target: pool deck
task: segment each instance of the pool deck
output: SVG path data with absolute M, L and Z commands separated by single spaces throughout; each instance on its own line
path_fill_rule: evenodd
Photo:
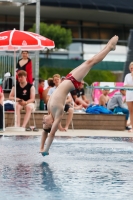
M 94 136 L 109 137 L 133 137 L 133 133 L 128 132 L 127 130 L 123 131 L 119 131 L 105 130 L 81 130 L 83 129 L 73 130 L 69 129 L 67 132 L 63 132 L 59 131 L 56 132 L 56 136 L 67 137 L 83 137 L 81 136 L 85 137 L 90 136 L 96 137 Z M 0 135 L 11 136 L 19 135 L 20 136 L 40 136 L 42 133 L 42 129 L 41 130 L 40 128 L 38 132 L 30 131 L 12 131 L 6 130 L 2 133 L 0 133 Z

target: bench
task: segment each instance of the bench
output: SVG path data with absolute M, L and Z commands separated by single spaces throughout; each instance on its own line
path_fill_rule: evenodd
M 74 129 L 83 129 L 108 130 L 125 130 L 126 122 L 126 120 L 125 115 L 111 114 L 93 114 L 79 113 L 75 112 L 73 116 L 73 123 Z M 48 113 L 46 112 L 48 111 L 35 111 L 35 114 L 34 112 L 37 128 L 42 128 L 42 123 L 43 115 Z M 14 112 L 9 111 L 5 111 L 5 127 L 12 126 L 13 126 Z M 66 121 L 67 114 L 64 114 L 62 121 L 62 125 L 65 125 L 65 119 Z M 30 120 L 30 125 L 33 125 L 33 121 L 32 116 Z M 21 115 L 21 119 L 22 121 L 25 113 L 22 113 Z M 72 129 L 71 125 L 69 128 Z
M 103 130 L 125 130 L 126 122 L 126 120 L 125 115 L 111 114 L 90 114 L 82 112 L 74 112 L 73 119 L 73 123 L 74 129 L 84 129 Z M 38 109 L 34 112 L 36 124 L 37 128 L 42 128 L 42 123 L 43 115 L 48 113 L 46 112 L 48 111 L 42 111 L 38 110 L 39 102 L 39 96 L 40 95 L 36 94 L 37 108 Z M 14 112 L 10 111 L 5 111 L 5 127 L 13 126 L 14 125 L 13 121 L 14 117 Z M 62 124 L 64 127 L 67 114 L 64 114 L 62 121 Z M 25 113 L 26 112 L 22 112 L 21 117 L 21 124 Z M 35 124 L 33 122 L 32 116 L 30 120 L 30 125 L 31 125 Z M 7 100 L 9 95 L 10 94 L 5 94 Z M 73 126 L 68 127 L 71 129 L 72 127 Z

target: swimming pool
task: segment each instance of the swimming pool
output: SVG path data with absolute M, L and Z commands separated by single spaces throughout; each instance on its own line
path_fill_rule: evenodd
M 132 200 L 133 198 L 133 138 L 115 138 L 91 137 L 81 138 L 77 137 L 71 138 L 59 138 L 61 137 L 55 138 L 50 150 L 50 155 L 46 157 L 42 157 L 39 153 L 40 137 L 23 137 L 15 136 L 11 137 L 0 137 L 0 200 L 38 200 L 42 199 L 55 200 L 84 200 L 88 199 L 93 200 L 126 200 Z

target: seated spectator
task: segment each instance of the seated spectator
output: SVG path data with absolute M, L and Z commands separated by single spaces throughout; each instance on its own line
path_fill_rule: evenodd
M 84 81 L 82 81 L 80 85 L 79 89 L 74 89 L 76 90 L 71 91 L 71 94 L 73 98 L 75 103 L 78 105 L 82 105 L 82 107 L 87 108 L 89 105 L 89 100 L 86 98 L 84 88 Z
M 107 107 L 107 104 L 109 100 L 110 99 L 108 95 L 110 90 L 111 89 L 103 89 L 102 92 L 102 94 L 99 99 L 99 105 L 106 107 Z M 109 86 L 105 86 L 103 87 L 107 87 Z
M 126 90 L 122 89 L 121 88 L 120 92 L 116 92 L 112 98 L 108 101 L 107 108 L 113 112 L 116 113 L 122 113 L 126 115 L 126 119 L 128 123 L 129 113 L 129 110 L 124 107 L 123 96 L 127 95 L 126 94 Z M 128 125 L 127 123 L 126 128 L 127 130 L 131 130 L 130 129 L 128 126 Z
M 40 97 L 39 110 L 44 110 L 44 102 L 42 94 L 43 94 L 44 88 L 44 80 L 43 79 L 39 79 L 38 90 L 38 94 L 39 92 Z
M 71 94 L 70 93 L 71 97 L 71 100 L 72 98 L 70 105 L 73 106 L 74 110 L 82 110 L 83 108 L 83 106 L 81 105 L 77 105 L 74 101 Z
M 68 114 L 65 127 L 63 128 L 61 124 L 60 122 L 58 129 L 59 128 L 60 131 L 67 131 L 70 124 L 72 120 L 73 114 L 73 105 L 72 107 L 69 103 L 71 102 L 71 96 L 68 95 L 66 101 L 66 103 L 64 109 L 65 112 L 68 112 Z M 61 83 L 61 79 L 59 74 L 55 74 L 53 77 L 53 81 L 55 85 L 55 86 L 49 89 L 46 100 L 48 102 L 49 99 L 52 94 L 59 85 Z
M 31 114 L 31 113 L 35 108 L 35 87 L 31 84 L 27 82 L 27 72 L 23 70 L 20 70 L 18 73 L 18 81 L 16 85 L 16 106 L 17 122 L 17 126 L 20 127 L 20 121 L 21 115 L 20 113 L 22 109 L 24 109 L 26 113 L 24 117 L 23 124 L 22 122 L 22 127 L 25 128 L 30 118 Z M 11 100 L 15 100 L 15 88 L 13 87 L 10 93 L 9 98 Z M 28 131 L 33 130 L 30 127 L 26 129 Z M 33 131 L 37 131 L 37 129 L 38 128 L 34 127 Z
M 59 85 L 61 81 L 60 75 L 59 74 L 55 74 L 54 76 L 53 74 L 53 83 L 55 84 L 54 87 L 50 88 L 47 94 L 46 101 L 48 105 L 48 103 L 49 99 L 52 94 Z
M 74 101 L 74 110 L 82 110 L 83 109 L 82 105 L 77 105 Z
M 4 97 L 1 85 L 0 88 L 0 132 L 3 132 L 3 105 Z
M 53 78 L 48 78 L 47 83 L 48 81 L 48 86 L 44 91 L 43 89 L 42 97 L 44 101 L 45 104 L 47 104 L 47 96 L 49 89 L 55 86 L 54 81 L 53 83 Z

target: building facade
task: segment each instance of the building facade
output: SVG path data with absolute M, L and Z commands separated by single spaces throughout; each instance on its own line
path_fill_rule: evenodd
M 69 46 L 69 51 L 56 52 L 52 55 L 54 59 L 60 57 L 63 59 L 67 58 L 74 59 L 85 59 L 93 55 L 99 51 L 107 41 L 109 39 L 114 35 L 119 35 L 119 48 L 117 53 L 116 51 L 117 56 L 115 58 L 112 53 L 111 56 L 107 58 L 107 60 L 124 61 L 127 48 L 127 42 L 130 30 L 133 28 L 133 1 L 131 0 L 124 1 L 116 0 L 92 0 L 94 1 L 86 0 L 40 0 L 41 4 L 40 15 L 40 21 L 49 24 L 57 24 L 68 29 L 71 29 L 72 33 L 73 41 L 72 45 Z M 3 3 L 0 0 L 0 31 L 8 30 L 14 28 L 19 29 L 20 15 L 20 4 Z M 24 30 L 29 30 L 35 22 L 36 6 L 34 3 L 29 5 L 25 5 L 25 17 L 24 24 L 25 22 Z

